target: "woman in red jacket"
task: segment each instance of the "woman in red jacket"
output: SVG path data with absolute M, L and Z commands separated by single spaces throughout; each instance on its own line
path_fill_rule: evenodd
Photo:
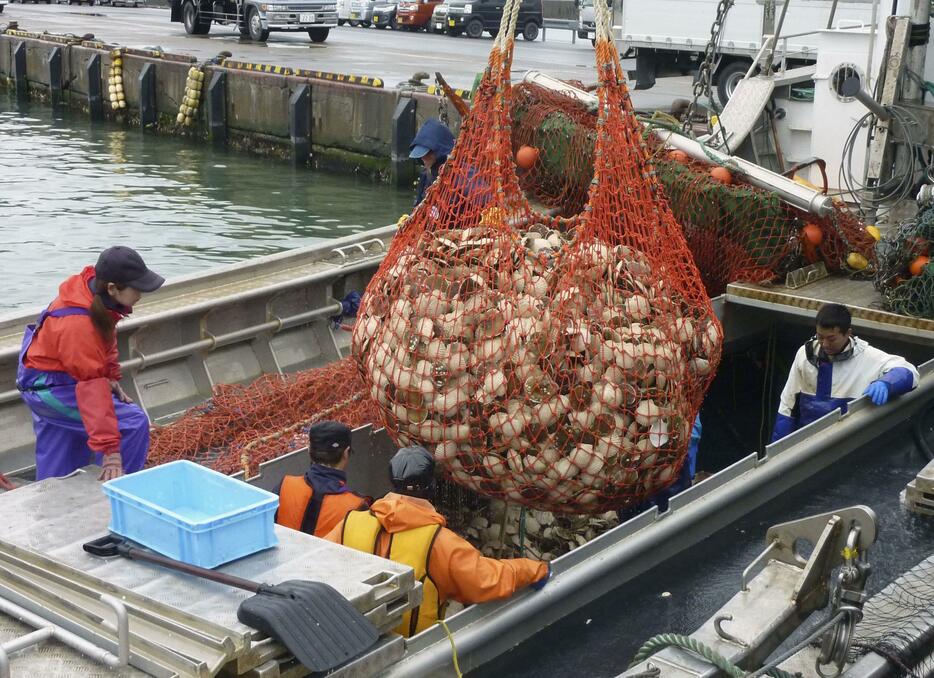
M 131 312 L 143 293 L 157 290 L 165 280 L 147 268 L 139 254 L 131 248 L 119 246 L 102 251 L 96 264 L 69 278 L 60 287 L 58 296 L 25 332 L 18 365 L 17 386 L 32 413 L 36 438 L 36 479 L 63 476 L 90 463 L 92 453 L 103 468 L 100 479 L 107 480 L 142 469 L 150 446 L 148 416 L 121 390 L 115 324 Z

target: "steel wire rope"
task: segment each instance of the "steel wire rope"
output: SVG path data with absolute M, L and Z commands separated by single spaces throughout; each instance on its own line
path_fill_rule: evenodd
M 659 651 L 668 647 L 676 647 L 689 651 L 710 663 L 733 678 L 742 678 L 747 675 L 745 671 L 712 648 L 704 643 L 688 636 L 680 634 L 668 633 L 657 635 L 651 638 L 640 647 L 630 664 L 631 668 Z M 766 673 L 774 678 L 795 678 L 795 675 L 776 668 L 770 670 Z
M 875 118 L 875 114 L 868 112 L 858 119 L 846 138 L 841 155 L 841 163 L 838 172 L 838 179 L 846 188 L 849 194 L 856 195 L 862 192 L 869 193 L 861 197 L 860 215 L 867 216 L 862 205 L 869 205 L 872 210 L 887 212 L 888 209 L 880 210 L 886 202 L 896 203 L 910 196 L 915 183 L 914 178 L 914 171 L 916 159 L 916 150 L 919 146 L 912 130 L 919 127 L 920 123 L 909 110 L 897 105 L 885 106 L 903 136 L 903 140 L 893 139 L 893 142 L 905 145 L 909 148 L 907 166 L 901 169 L 897 168 L 898 154 L 894 160 L 895 166 L 890 177 L 873 188 L 855 177 L 853 167 L 857 138 L 862 127 Z M 925 173 L 930 173 L 931 166 L 927 165 Z M 871 144 L 867 135 L 866 148 Z

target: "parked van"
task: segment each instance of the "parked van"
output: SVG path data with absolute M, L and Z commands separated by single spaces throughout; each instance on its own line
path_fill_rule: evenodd
M 480 38 L 484 31 L 494 36 L 497 34 L 503 14 L 503 0 L 450 0 L 446 26 L 448 35 L 458 36 L 465 32 L 469 38 Z M 517 21 L 517 34 L 521 34 L 525 40 L 534 41 L 538 36 L 543 25 L 543 15 L 542 0 L 522 0 Z
M 595 25 L 594 0 L 575 0 L 579 8 L 578 21 L 577 37 L 581 39 L 590 39 L 595 46 Z M 613 4 L 612 0 L 608 0 L 608 4 L 612 8 Z
M 337 0 L 338 19 L 337 20 L 338 26 L 342 26 L 350 22 L 352 0 Z
M 448 0 L 443 0 L 440 4 L 436 5 L 433 10 L 429 26 L 429 31 L 433 33 L 442 33 L 446 32 L 447 26 L 447 20 L 449 7 Z
M 372 25 L 372 20 L 374 11 L 376 4 L 376 0 L 353 0 L 351 6 L 351 10 L 349 22 L 351 26 L 355 27 L 359 26 L 368 27 Z
M 400 28 L 410 30 L 420 30 L 428 27 L 432 22 L 432 18 L 435 8 L 441 4 L 441 0 L 405 0 L 400 2 L 397 9 L 396 18 L 397 23 Z
M 397 3 L 390 0 L 378 0 L 373 8 L 372 21 L 374 26 L 379 29 L 384 29 L 388 28 L 397 29 Z

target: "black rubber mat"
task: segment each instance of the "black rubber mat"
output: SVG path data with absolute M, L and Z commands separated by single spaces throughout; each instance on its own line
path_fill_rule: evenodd
M 291 580 L 277 585 L 263 585 L 255 596 L 243 601 L 238 610 L 238 619 L 243 623 L 281 642 L 305 667 L 314 672 L 327 671 L 363 653 L 378 641 L 379 631 L 334 588 L 322 582 Z

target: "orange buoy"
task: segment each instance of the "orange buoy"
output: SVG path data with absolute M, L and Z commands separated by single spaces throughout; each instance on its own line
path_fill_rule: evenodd
M 714 180 L 726 185 L 731 185 L 733 178 L 731 172 L 724 167 L 718 166 L 712 168 L 709 173 Z
M 523 169 L 528 169 L 532 168 L 538 159 L 540 154 L 539 150 L 537 148 L 525 145 L 519 148 L 516 154 L 516 162 L 517 166 Z
M 681 150 L 671 150 L 667 155 L 669 160 L 678 162 L 682 163 L 686 163 L 690 160 L 688 154 Z
M 807 223 L 803 228 L 801 232 L 801 237 L 809 244 L 816 247 L 822 243 L 823 239 L 823 233 L 821 229 L 818 225 L 811 223 Z
M 923 255 L 915 258 L 909 265 L 909 271 L 912 276 L 920 276 L 924 268 L 928 265 L 930 260 L 928 256 L 923 256 Z

